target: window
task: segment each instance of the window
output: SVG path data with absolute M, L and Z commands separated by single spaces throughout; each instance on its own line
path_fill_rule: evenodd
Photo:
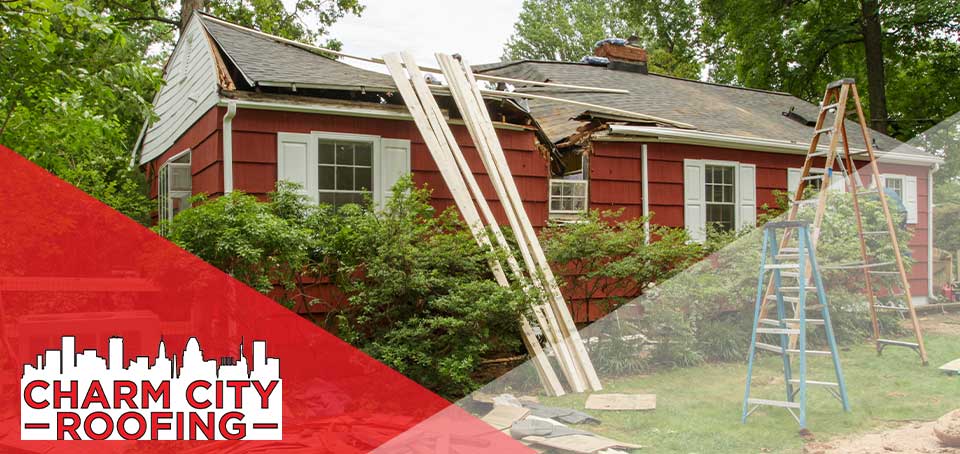
M 584 180 L 574 180 L 550 179 L 550 214 L 577 214 L 586 211 L 587 207 L 587 189 L 588 181 Z
M 885 188 L 889 189 L 894 191 L 902 202 L 904 199 L 904 185 L 902 177 L 885 176 L 884 180 Z
M 736 166 L 705 165 L 704 170 L 706 219 L 706 224 L 724 231 L 733 231 L 736 227 L 736 212 L 737 208 L 735 176 Z
M 189 201 L 192 193 L 191 150 L 187 150 L 179 155 L 175 156 L 162 165 L 158 174 L 158 208 L 159 220 L 170 220 L 177 214 L 190 206 Z
M 371 197 L 375 207 L 382 207 L 389 198 L 393 187 L 399 178 L 410 173 L 410 141 L 405 139 L 383 138 L 371 135 L 325 132 L 297 133 L 279 132 L 277 146 L 278 157 L 277 172 L 278 180 L 296 183 L 304 196 L 316 203 L 328 204 L 339 207 L 349 203 L 363 203 L 367 196 Z
M 365 196 L 370 195 L 375 188 L 373 174 L 373 143 L 369 141 L 355 141 L 319 139 L 318 144 L 318 202 L 338 207 L 350 203 L 363 203 Z

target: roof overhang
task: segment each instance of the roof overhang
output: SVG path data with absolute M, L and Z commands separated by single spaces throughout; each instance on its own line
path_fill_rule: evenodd
M 661 142 L 708 146 L 714 147 L 777 153 L 806 155 L 810 144 L 781 140 L 680 129 L 610 124 L 607 136 L 595 136 L 593 140 L 600 141 L 626 141 Z M 878 160 L 885 163 L 929 166 L 943 163 L 943 159 L 936 156 L 899 152 L 895 150 L 888 151 L 874 150 Z M 827 150 L 828 146 L 820 145 L 817 150 Z M 864 150 L 851 147 L 851 151 L 862 151 Z

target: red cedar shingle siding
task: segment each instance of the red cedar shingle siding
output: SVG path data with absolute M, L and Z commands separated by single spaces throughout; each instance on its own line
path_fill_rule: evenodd
M 683 227 L 683 159 L 711 159 L 751 163 L 757 165 L 757 190 L 758 206 L 775 204 L 773 191 L 787 189 L 787 168 L 801 168 L 805 158 L 801 155 L 795 155 L 726 149 L 692 145 L 660 143 L 648 143 L 650 208 L 654 214 L 653 223 L 674 227 Z M 637 142 L 609 142 L 593 141 L 593 153 L 590 157 L 590 205 L 592 209 L 625 208 L 624 217 L 636 217 L 642 214 L 640 171 L 641 144 Z M 910 244 L 914 263 L 911 274 L 911 291 L 916 296 L 926 296 L 928 187 L 926 167 L 889 164 L 880 164 L 881 172 L 916 176 L 918 193 L 918 222 L 909 226 L 915 232 Z M 816 165 L 823 166 L 822 158 Z

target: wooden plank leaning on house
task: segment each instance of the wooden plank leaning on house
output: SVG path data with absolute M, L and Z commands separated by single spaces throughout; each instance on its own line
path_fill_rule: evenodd
M 385 62 L 428 148 L 438 167 L 445 182 L 454 198 L 455 202 L 473 234 L 475 240 L 484 248 L 493 248 L 461 174 L 458 170 L 450 151 L 450 143 L 445 134 L 438 134 L 438 130 L 446 125 L 445 121 L 437 121 L 436 112 L 431 110 L 429 115 L 415 89 L 411 84 L 404 72 L 399 56 L 394 54 L 385 56 Z M 564 390 L 537 338 L 525 316 L 521 321 L 521 328 L 525 343 L 531 356 L 538 374 L 547 392 L 553 395 L 564 395 Z M 500 262 L 495 260 L 490 263 L 496 281 L 502 286 L 510 286 Z
M 403 59 L 413 87 L 423 106 L 434 131 L 446 141 L 441 140 L 441 147 L 450 153 L 474 197 L 474 200 L 480 208 L 502 251 L 506 252 L 507 259 L 515 278 L 522 285 L 527 286 L 527 282 L 515 259 L 489 206 L 477 183 L 473 174 L 429 87 L 411 55 L 404 53 Z M 582 392 L 586 388 L 576 366 L 575 357 L 564 344 L 561 337 L 556 330 L 544 329 L 544 333 L 557 355 L 561 368 L 575 392 Z M 541 327 L 557 326 L 557 322 L 552 312 L 544 308 L 542 304 L 535 304 L 533 310 Z
M 583 377 L 594 392 L 601 390 L 602 386 L 577 329 L 535 232 L 523 206 L 522 200 L 507 163 L 506 157 L 495 131 L 481 93 L 468 65 L 443 54 L 436 54 L 441 65 L 455 101 L 479 151 L 489 174 L 498 176 L 504 186 L 505 198 L 500 197 L 505 210 L 516 215 L 520 228 L 515 231 L 521 251 L 527 249 L 533 260 L 528 266 L 530 278 L 541 278 L 548 295 L 548 302 L 559 322 L 558 327 L 564 340 L 573 354 Z

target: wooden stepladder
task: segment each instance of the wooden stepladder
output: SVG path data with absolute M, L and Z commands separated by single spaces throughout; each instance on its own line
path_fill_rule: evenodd
M 763 244 L 751 341 L 742 418 L 744 424 L 751 413 L 761 406 L 769 406 L 785 408 L 795 417 L 802 429 L 806 428 L 808 385 L 822 386 L 842 403 L 844 411 L 850 410 L 845 384 L 839 359 L 839 354 L 830 318 L 827 299 L 810 234 L 808 221 L 767 222 L 763 228 Z M 751 397 L 751 384 L 753 368 L 758 350 L 772 351 L 782 356 L 786 400 L 771 400 Z M 836 382 L 808 380 L 808 356 L 831 356 Z M 807 325 L 824 327 L 829 350 L 807 350 Z M 763 283 L 768 278 L 773 287 L 773 300 L 777 306 L 775 318 L 765 318 L 760 314 L 763 303 Z M 789 233 L 795 233 L 796 244 L 791 248 L 777 246 L 777 230 L 784 230 L 782 238 L 790 238 Z M 771 336 L 777 338 L 778 344 L 761 342 L 761 336 Z M 820 311 L 820 318 L 807 318 L 807 311 Z M 790 336 L 798 336 L 798 346 L 790 346 Z M 798 359 L 795 379 L 792 359 L 795 355 Z M 792 303 L 794 313 L 788 314 L 786 303 Z M 816 302 L 808 304 L 811 296 L 816 296 Z M 809 275 L 812 285 L 805 285 Z
M 816 209 L 811 232 L 813 249 L 817 244 L 826 208 L 831 178 L 836 175 L 835 166 L 839 168 L 840 176 L 845 179 L 852 198 L 861 255 L 861 262 L 822 268 L 843 269 L 862 269 L 864 274 L 864 286 L 868 297 L 874 341 L 879 355 L 887 345 L 913 348 L 919 355 L 924 366 L 928 361 L 921 330 L 912 300 L 910 286 L 894 224 L 872 143 L 854 79 L 841 79 L 827 85 L 796 193 L 793 197 L 787 220 L 795 220 L 802 206 L 815 205 Z M 882 339 L 876 311 L 889 309 L 908 314 L 911 320 L 916 343 Z M 887 229 L 877 231 L 864 231 L 860 196 L 877 195 L 881 204 Z M 865 146 L 864 150 L 850 151 L 845 121 L 847 106 L 852 96 L 858 124 Z M 893 303 L 879 305 L 874 285 L 874 278 L 880 275 L 898 276 L 899 293 L 894 289 L 889 295 Z M 880 262 L 872 258 L 865 239 L 869 236 L 873 239 L 889 239 L 894 253 L 894 261 Z M 872 183 L 866 187 L 854 164 L 854 156 L 866 157 Z M 804 191 L 812 181 L 820 181 L 820 191 L 816 198 L 804 200 Z M 772 281 L 767 287 L 760 314 L 765 317 L 767 310 L 766 303 L 775 298 Z M 815 158 L 825 158 L 825 163 L 822 173 L 811 173 Z M 825 151 L 819 147 L 821 137 L 829 135 L 829 145 Z M 782 249 L 789 240 L 789 235 L 784 235 L 781 244 Z M 832 114 L 832 126 L 826 126 L 828 117 Z M 810 279 L 808 266 L 808 274 L 803 282 L 809 285 Z M 791 338 L 791 344 L 795 343 L 795 338 Z

